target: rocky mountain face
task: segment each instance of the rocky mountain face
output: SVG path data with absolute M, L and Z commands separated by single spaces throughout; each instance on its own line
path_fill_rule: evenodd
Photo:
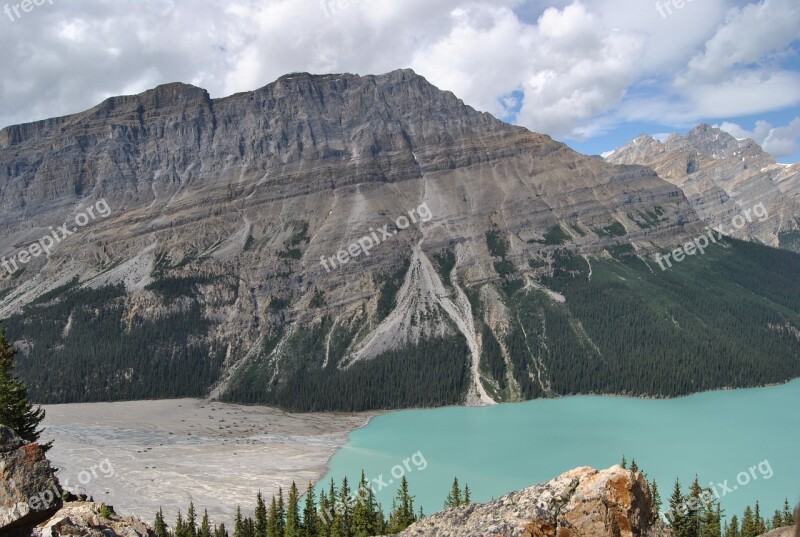
M 416 523 L 401 533 L 401 537 L 474 537 L 494 535 L 508 537 L 638 537 L 650 536 L 669 537 L 673 532 L 652 513 L 652 497 L 649 485 L 641 474 L 616 466 L 606 470 L 598 471 L 587 467 L 574 469 L 549 482 L 507 495 L 497 500 L 484 504 L 474 504 L 435 514 Z
M 136 96 L 114 97 L 83 113 L 2 129 L 0 144 L 0 318 L 20 352 L 19 368 L 37 401 L 49 402 L 203 396 L 303 410 L 389 408 L 460 403 L 483 404 L 578 392 L 649 393 L 666 386 L 661 396 L 715 387 L 787 380 L 800 372 L 797 354 L 800 314 L 792 291 L 769 292 L 771 300 L 743 310 L 765 312 L 757 322 L 732 319 L 718 339 L 726 378 L 702 379 L 702 370 L 670 383 L 665 377 L 692 370 L 672 363 L 710 348 L 686 332 L 710 307 L 677 294 L 669 279 L 659 278 L 653 256 L 702 233 L 703 223 L 682 190 L 641 165 L 616 165 L 577 153 L 551 139 L 479 113 L 410 70 L 376 76 L 292 74 L 256 91 L 213 100 L 204 90 L 183 84 L 164 85 Z M 631 347 L 629 327 L 638 321 L 666 326 L 681 348 L 654 340 Z M 789 257 L 764 269 L 786 263 L 776 285 L 800 271 Z M 645 278 L 670 297 L 662 299 L 637 284 Z M 629 319 L 617 314 L 645 304 L 647 309 Z M 745 339 L 743 345 L 725 343 L 729 333 Z M 756 284 L 736 281 L 731 293 Z M 730 247 L 719 255 L 741 259 Z
M 708 225 L 728 230 L 730 235 L 800 252 L 800 165 L 779 164 L 751 139 L 737 139 L 722 130 L 701 124 L 683 137 L 673 133 L 664 143 L 646 134 L 618 149 L 607 157 L 606 161 L 618 164 L 639 164 L 651 167 L 664 179 L 681 188 L 698 214 Z M 736 216 L 760 204 L 767 209 L 768 219 L 755 218 L 740 230 L 731 223 Z

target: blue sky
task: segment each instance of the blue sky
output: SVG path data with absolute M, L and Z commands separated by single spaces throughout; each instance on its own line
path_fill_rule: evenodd
M 206 88 L 214 98 L 255 89 L 291 72 L 379 74 L 408 66 L 442 89 L 451 90 L 471 106 L 565 142 L 583 153 L 600 154 L 624 144 L 643 133 L 685 132 L 700 123 L 718 125 L 738 137 L 752 137 L 781 162 L 800 162 L 800 2 L 794 0 L 511 0 L 86 0 L 79 2 L 47 2 L 25 13 L 0 13 L 0 67 L 5 75 L 0 82 L 0 126 L 69 114 L 90 108 L 109 96 L 138 93 L 163 83 L 180 81 Z

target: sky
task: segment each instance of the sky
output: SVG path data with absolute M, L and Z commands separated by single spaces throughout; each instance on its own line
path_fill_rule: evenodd
M 585 154 L 601 154 L 625 144 L 641 134 L 684 133 L 702 122 L 718 126 L 739 138 L 753 138 L 780 162 L 800 162 L 800 1 L 791 0 L 94 0 L 0 0 L 0 127 L 87 110 L 109 96 L 139 93 L 163 83 L 181 81 L 207 89 L 213 98 L 254 90 L 290 72 L 380 74 L 400 68 L 411 68 L 442 89 L 450 90 L 474 108 L 565 142 Z

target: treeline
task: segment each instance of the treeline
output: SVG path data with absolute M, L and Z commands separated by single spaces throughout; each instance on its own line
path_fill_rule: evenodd
M 772 516 L 765 519 L 762 515 L 759 503 L 755 502 L 755 507 L 747 506 L 741 516 L 733 515 L 723 522 L 724 514 L 718 499 L 712 499 L 713 493 L 710 489 L 701 487 L 696 477 L 687 491 L 683 492 L 680 482 L 676 480 L 669 502 L 670 508 L 666 517 L 676 537 L 757 537 L 775 529 L 794 525 L 795 518 L 787 498 L 782 509 L 775 510 Z
M 222 400 L 238 403 L 275 405 L 291 411 L 312 412 L 329 410 L 342 411 L 356 411 L 413 407 L 433 407 L 462 403 L 469 382 L 468 347 L 464 338 L 460 335 L 420 341 L 418 345 L 386 352 L 375 358 L 354 364 L 346 369 L 339 369 L 339 360 L 344 357 L 344 350 L 350 343 L 349 332 L 339 331 L 329 336 L 327 324 L 294 334 L 283 347 L 285 355 L 281 364 L 280 376 L 275 376 L 267 361 L 250 364 L 237 373 Z
M 196 301 L 162 318 L 145 319 L 137 315 L 127 316 L 123 300 L 125 289 L 121 286 L 105 287 L 97 290 L 76 288 L 68 285 L 30 305 L 21 313 L 4 320 L 3 324 L 9 340 L 24 342 L 17 370 L 28 386 L 31 399 L 43 404 L 185 397 L 202 397 L 219 377 L 225 349 L 213 349 L 203 342 L 212 325 L 203 315 Z M 172 300 L 187 283 L 165 282 L 157 291 L 166 293 L 165 299 Z
M 377 501 L 373 489 L 363 473 L 354 491 L 346 477 L 338 488 L 332 479 L 327 492 L 321 492 L 318 499 L 310 483 L 302 499 L 294 482 L 286 497 L 281 489 L 277 496 L 272 498 L 268 506 L 260 491 L 257 496 L 254 517 L 244 517 L 239 506 L 231 534 L 224 524 L 211 526 L 206 510 L 198 524 L 194 504 L 190 505 L 186 517 L 179 512 L 172 530 L 166 524 L 162 509 L 156 515 L 154 526 L 157 537 L 365 537 L 399 533 L 424 516 L 422 510 L 414 511 L 414 497 L 410 494 L 407 479 L 403 477 L 387 518 Z M 464 505 L 464 495 L 459 491 L 458 505 Z
M 766 518 L 762 516 L 759 503 L 755 502 L 755 507 L 747 506 L 741 516 L 733 515 L 728 520 L 720 504 L 719 496 L 713 489 L 701 486 L 696 476 L 686 492 L 677 478 L 668 502 L 668 510 L 662 514 L 660 495 L 656 481 L 649 482 L 652 495 L 651 507 L 654 518 L 666 519 L 675 537 L 757 537 L 775 529 L 794 525 L 795 517 L 787 498 L 782 509 L 777 509 L 771 517 Z M 642 472 L 633 459 L 629 469 L 634 472 Z M 627 468 L 627 460 L 623 457 L 621 467 Z
M 538 309 L 540 313 L 525 330 L 538 332 L 536 340 L 544 340 L 548 347 L 540 352 L 549 372 L 553 391 L 560 395 L 587 393 L 676 396 L 725 387 L 739 388 L 783 382 L 800 376 L 800 363 L 797 359 L 800 344 L 789 327 L 800 327 L 800 290 L 795 281 L 800 272 L 800 256 L 747 243 L 732 241 L 728 248 L 714 246 L 703 257 L 689 258 L 666 272 L 649 266 L 629 248 L 613 249 L 614 260 L 591 259 L 593 277 L 588 279 L 589 267 L 584 259 L 565 251 L 556 256 L 553 275 L 542 283 L 567 297 L 564 305 L 519 292 L 512 299 L 522 321 Z

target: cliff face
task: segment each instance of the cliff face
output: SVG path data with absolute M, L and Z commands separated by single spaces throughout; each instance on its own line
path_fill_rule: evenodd
M 0 138 L 0 315 L 22 356 L 20 371 L 40 403 L 210 395 L 240 402 L 271 403 L 298 410 L 393 408 L 461 403 L 481 404 L 576 392 L 645 392 L 640 386 L 667 386 L 665 376 L 688 368 L 667 366 L 665 346 L 636 352 L 654 358 L 653 367 L 621 363 L 632 346 L 605 337 L 625 338 L 631 323 L 606 310 L 609 300 L 577 288 L 575 297 L 590 296 L 594 312 L 549 286 L 551 276 L 617 286 L 638 281 L 628 268 L 655 273 L 651 255 L 699 235 L 703 224 L 681 190 L 643 166 L 618 166 L 576 153 L 560 143 L 477 112 L 407 69 L 379 76 L 293 74 L 253 92 L 212 100 L 203 89 L 181 84 L 164 85 L 137 96 L 115 97 L 81 114 L 3 129 Z M 741 357 L 769 352 L 781 362 L 763 382 L 786 381 L 798 366 L 782 358 L 800 321 L 785 316 L 792 303 L 781 291 L 785 303 L 767 322 L 746 324 L 761 331 L 747 341 L 782 340 Z M 676 383 L 667 393 L 736 385 L 755 376 L 725 362 L 731 378 Z M 680 327 L 661 302 L 654 301 L 652 315 L 636 315 L 637 320 Z M 676 308 L 697 307 L 690 315 L 704 315 L 709 306 L 669 296 Z M 603 269 L 614 258 L 637 259 L 635 266 L 614 265 L 616 276 Z M 655 375 L 634 387 L 630 371 Z M 645 292 L 637 287 L 631 300 L 640 303 Z M 744 333 L 738 325 L 725 333 Z
M 529 258 L 547 256 L 544 235 L 561 221 L 565 240 L 586 251 L 598 251 L 617 240 L 602 230 L 615 225 L 646 247 L 670 243 L 700 224 L 680 190 L 658 178 L 650 169 L 636 166 L 617 167 L 576 153 L 560 143 L 477 112 L 407 69 L 379 76 L 292 74 L 256 91 L 213 101 L 203 89 L 174 83 L 134 96 L 112 98 L 82 114 L 4 129 L 0 135 L 0 252 L 10 256 L 41 238 L 87 210 L 96 209 L 89 223 L 55 244 L 49 255 L 34 257 L 12 277 L 1 270 L 0 319 L 14 314 L 52 290 L 74 281 L 85 290 L 124 285 L 122 325 L 128 328 L 184 314 L 193 307 L 184 300 L 166 301 L 148 285 L 160 280 L 189 282 L 202 318 L 214 324 L 178 344 L 203 349 L 209 370 L 222 365 L 223 375 L 213 394 L 224 394 L 237 370 L 253 361 L 277 363 L 284 345 L 302 328 L 326 323 L 345 331 L 325 344 L 337 354 L 324 362 L 344 367 L 435 337 L 462 337 L 473 356 L 469 401 L 492 401 L 478 378 L 480 344 L 471 320 L 474 314 L 464 288 L 498 278 L 497 251 L 489 252 L 487 232 L 501 238 L 504 267 L 529 272 Z M 387 283 L 401 268 L 394 302 L 402 304 L 389 318 L 380 297 Z M 659 226 L 643 230 L 628 215 L 656 211 L 662 216 Z M 438 273 L 432 258 L 448 249 L 453 262 Z M 37 345 L 17 341 L 24 353 Z M 275 372 L 262 372 L 268 384 Z
M 474 504 L 433 515 L 413 525 L 399 535 L 403 537 L 473 537 L 493 535 L 512 537 L 598 537 L 672 536 L 671 531 L 652 514 L 652 498 L 649 486 L 642 475 L 616 466 L 601 472 L 590 468 L 574 469 L 547 483 L 509 494 L 497 500 L 484 504 Z
M 681 188 L 700 217 L 713 227 L 722 226 L 734 236 L 800 252 L 800 166 L 779 164 L 753 141 L 748 139 L 738 140 L 722 130 L 701 124 L 685 136 L 673 135 L 663 143 L 645 134 L 607 156 L 607 161 L 617 164 L 638 164 L 651 167 L 664 179 Z M 744 211 L 752 209 L 762 203 L 770 217 L 762 222 L 758 218 L 739 231 L 731 225 L 732 220 Z

